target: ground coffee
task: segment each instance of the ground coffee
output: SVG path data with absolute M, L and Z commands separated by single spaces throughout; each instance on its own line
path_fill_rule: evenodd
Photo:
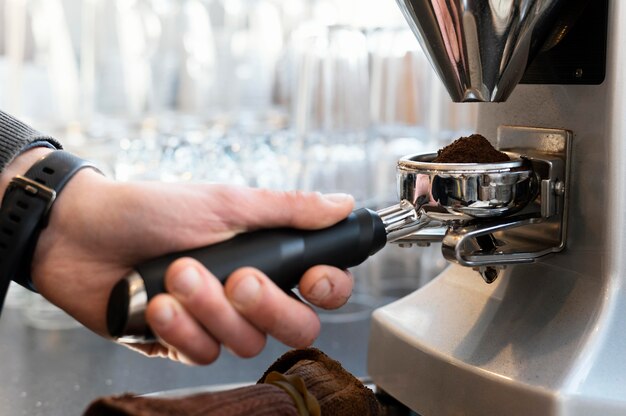
M 473 134 L 467 137 L 462 137 L 456 140 L 451 144 L 439 150 L 436 157 L 432 162 L 441 163 L 489 163 L 510 161 L 509 156 L 502 152 L 496 150 L 486 138 L 479 134 Z

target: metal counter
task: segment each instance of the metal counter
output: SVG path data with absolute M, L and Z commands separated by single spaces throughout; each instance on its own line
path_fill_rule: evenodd
M 91 401 L 102 396 L 132 392 L 138 394 L 197 388 L 225 384 L 255 382 L 272 363 L 289 348 L 270 338 L 266 347 L 260 355 L 251 359 L 240 359 L 224 350 L 216 362 L 207 366 L 191 367 L 161 358 L 145 357 L 125 347 L 104 339 L 81 327 L 63 330 L 46 330 L 36 329 L 26 324 L 22 309 L 6 306 L 0 317 L 0 416 L 80 416 Z M 409 250 L 390 245 L 368 261 L 354 269 L 355 290 L 348 304 L 335 311 L 318 311 L 322 324 L 321 334 L 314 345 L 336 360 L 357 377 L 366 377 L 366 362 L 371 313 L 374 309 L 410 292 L 427 282 L 445 266 L 439 246 Z
M 236 358 L 227 351 L 223 351 L 218 361 L 209 366 L 193 367 L 173 362 L 166 359 L 145 357 L 125 347 L 106 340 L 81 327 L 67 330 L 42 330 L 26 326 L 20 309 L 7 308 L 3 311 L 0 321 L 0 372 L 2 379 L 0 386 L 0 415 L 57 416 L 81 415 L 89 403 L 99 396 L 131 392 L 139 394 L 192 387 L 228 383 L 254 382 L 261 376 L 266 368 L 288 348 L 272 339 L 268 339 L 268 345 L 260 355 L 251 359 Z M 346 313 L 322 314 L 322 332 L 315 345 L 332 357 L 341 362 L 346 369 L 359 377 L 365 376 L 366 354 L 370 316 L 368 308 Z

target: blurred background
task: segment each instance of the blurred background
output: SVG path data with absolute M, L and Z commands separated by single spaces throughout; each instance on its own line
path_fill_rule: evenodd
M 394 163 L 399 155 L 428 151 L 474 129 L 473 107 L 451 105 L 392 0 L 0 0 L 0 108 L 47 132 L 57 134 L 68 147 L 97 159 L 110 174 L 122 180 L 201 181 L 224 182 L 282 189 L 306 189 L 352 192 L 361 204 L 376 205 L 394 200 Z
M 399 156 L 432 151 L 474 130 L 475 106 L 452 104 L 393 0 L 0 0 L 0 108 L 59 138 L 69 150 L 96 161 L 108 175 L 124 181 L 139 180 L 218 182 L 286 190 L 296 189 L 353 193 L 359 206 L 379 208 L 396 203 L 395 164 Z M 409 260 L 412 267 L 417 257 L 426 257 L 422 250 Z
M 377 209 L 396 203 L 395 165 L 398 158 L 408 154 L 430 152 L 475 129 L 475 105 L 452 103 L 392 0 L 0 0 L 0 108 L 60 140 L 67 149 L 97 162 L 107 175 L 122 181 L 135 180 L 217 182 L 285 190 L 300 189 L 327 192 L 347 192 L 354 195 L 358 205 Z M 356 282 L 355 294 L 347 306 L 338 312 L 322 313 L 323 321 L 367 320 L 372 309 L 422 286 L 445 266 L 438 244 L 428 247 L 406 249 L 391 246 L 355 270 Z M 12 287 L 6 306 L 17 308 L 28 326 L 50 330 L 76 326 L 36 296 Z
M 284 190 L 300 189 L 324 192 L 348 192 L 355 196 L 358 205 L 377 209 L 396 203 L 395 165 L 398 158 L 408 154 L 430 152 L 475 129 L 475 106 L 452 104 L 393 0 L 0 0 L 0 108 L 61 140 L 67 149 L 97 162 L 105 173 L 122 181 L 137 180 L 216 182 Z M 444 265 L 437 247 L 408 251 L 393 247 L 366 265 L 356 292 L 399 296 L 426 282 Z

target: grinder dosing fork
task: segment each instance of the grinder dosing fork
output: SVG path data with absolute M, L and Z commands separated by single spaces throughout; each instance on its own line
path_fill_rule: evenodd
M 496 147 L 512 156 L 512 161 L 490 164 L 437 164 L 429 162 L 435 155 L 407 156 L 398 162 L 398 183 L 400 196 L 416 206 L 421 216 L 429 218 L 433 224 L 429 227 L 395 240 L 403 245 L 442 242 L 442 253 L 447 260 L 478 270 L 486 281 L 491 282 L 498 276 L 498 269 L 509 264 L 530 263 L 547 254 L 560 251 L 565 247 L 567 207 L 566 183 L 571 134 L 568 130 L 507 126 L 499 126 Z

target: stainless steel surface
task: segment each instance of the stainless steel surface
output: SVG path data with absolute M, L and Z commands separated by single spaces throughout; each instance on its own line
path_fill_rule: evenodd
M 539 50 L 550 35 L 562 33 L 563 28 L 553 27 L 564 3 L 571 3 L 575 0 L 519 0 L 497 1 L 435 0 L 396 0 L 399 6 L 453 100 L 459 102 L 473 101 L 494 102 L 506 100 L 521 78 L 528 64 Z M 550 40 L 553 44 L 558 37 L 552 36 Z
M 624 180 L 626 173 L 626 82 L 623 75 L 626 64 L 626 1 L 609 1 L 607 71 L 602 85 L 518 85 L 505 104 L 479 104 L 479 134 L 494 135 L 500 125 L 553 126 L 572 131 L 571 166 L 566 195 L 568 209 L 564 216 L 567 221 L 566 250 L 535 262 L 507 267 L 497 281 L 490 285 L 484 284 L 472 269 L 453 265 L 422 289 L 374 312 L 368 368 L 375 383 L 422 415 L 592 416 L 621 416 L 626 414 L 626 283 L 626 192 Z M 510 4 L 514 2 L 464 2 L 468 4 Z M 558 180 L 553 187 L 555 197 L 561 194 Z
M 534 262 L 540 257 L 562 250 L 562 240 L 551 240 L 550 226 L 544 228 L 544 220 L 538 216 L 527 216 L 521 215 L 506 218 L 499 222 L 482 223 L 469 225 L 453 228 L 449 228 L 442 241 L 442 252 L 446 259 L 464 266 L 474 268 L 487 266 L 508 265 Z M 533 225 L 540 226 L 549 232 L 545 237 L 530 239 L 524 238 L 519 235 L 524 232 L 524 228 Z M 493 240 L 493 245 L 479 243 L 479 237 L 486 237 Z M 515 231 L 519 232 L 512 237 L 508 234 Z
M 414 206 L 407 201 L 403 200 L 398 204 L 384 208 L 377 211 L 378 216 L 380 217 L 385 227 L 385 230 L 388 236 L 394 231 L 402 228 L 407 224 L 413 223 L 418 220 L 417 213 Z
M 27 324 L 21 298 L 25 289 L 18 287 L 12 302 L 4 308 L 0 322 L 0 372 L 2 379 L 0 386 L 0 416 L 57 416 L 80 415 L 91 401 L 102 396 L 130 392 L 141 394 L 169 391 L 204 391 L 228 384 L 233 386 L 256 381 L 271 363 L 290 348 L 269 337 L 265 348 L 258 357 L 247 359 L 237 358 L 224 349 L 218 360 L 209 366 L 188 366 L 161 358 L 148 358 L 114 342 L 104 339 L 81 327 L 62 330 L 49 330 L 35 329 Z M 353 269 L 355 289 L 347 304 L 336 310 L 327 311 L 316 308 L 322 324 L 320 334 L 314 345 L 339 362 L 350 372 L 360 378 L 366 378 L 367 340 L 369 335 L 372 310 L 411 292 L 428 281 L 444 267 L 432 260 L 416 267 L 415 256 L 406 261 L 405 250 L 389 244 L 377 256 Z
M 385 227 L 387 234 L 387 243 L 398 242 L 425 229 L 431 228 L 445 229 L 445 227 L 441 222 L 433 220 L 416 209 L 415 206 L 406 200 L 402 200 L 400 203 L 377 211 Z M 440 237 L 434 241 L 441 241 Z
M 449 228 L 442 242 L 442 250 L 445 257 L 449 260 L 468 267 L 480 267 L 534 262 L 540 257 L 563 250 L 565 246 L 568 208 L 566 191 L 569 180 L 570 151 L 571 147 L 572 134 L 569 130 L 516 126 L 499 126 L 497 130 L 497 141 L 499 149 L 517 152 L 526 157 L 537 177 L 534 186 L 539 186 L 537 198 L 532 201 L 518 214 L 491 221 L 476 222 Z
M 259 356 L 249 359 L 236 358 L 225 350 L 216 362 L 208 366 L 191 367 L 160 358 L 148 358 L 96 335 L 83 328 L 67 330 L 40 330 L 26 326 L 20 310 L 6 307 L 0 320 L 0 356 L 0 372 L 2 379 L 0 386 L 0 414 L 8 416 L 56 416 L 81 415 L 91 401 L 101 396 L 132 392 L 139 394 L 182 389 L 208 390 L 209 386 L 233 383 L 251 383 L 256 381 L 270 364 L 289 348 L 270 338 L 266 347 Z M 346 369 L 358 377 L 366 377 L 365 367 L 371 310 L 390 300 L 386 298 L 356 294 L 354 301 L 338 311 L 321 313 L 322 331 L 314 345 L 343 364 Z
M 478 269 L 489 284 L 499 275 L 494 266 L 534 262 L 537 258 L 563 250 L 565 243 L 566 230 L 568 165 L 570 154 L 571 132 L 561 129 L 536 128 L 515 126 L 499 126 L 497 136 L 498 147 L 509 155 L 511 161 L 487 164 L 473 163 L 432 163 L 435 154 L 415 155 L 402 158 L 398 163 L 398 187 L 402 201 L 400 205 L 380 211 L 392 223 L 389 228 L 395 233 L 388 241 L 400 244 L 441 241 L 443 254 L 447 260 Z M 415 206 L 416 214 L 410 215 L 410 206 Z

